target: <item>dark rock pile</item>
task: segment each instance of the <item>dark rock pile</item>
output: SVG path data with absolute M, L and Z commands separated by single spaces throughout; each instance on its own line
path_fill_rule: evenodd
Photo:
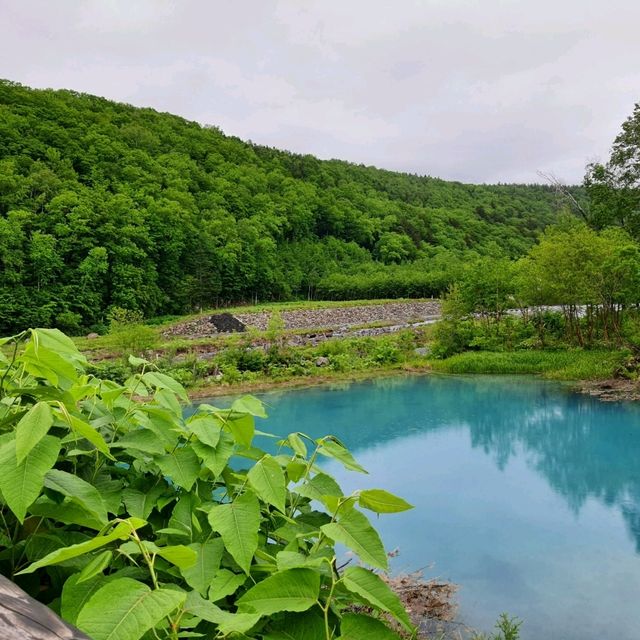
M 162 333 L 166 337 L 185 337 L 191 339 L 209 337 L 221 333 L 244 332 L 247 328 L 245 324 L 233 315 L 229 313 L 222 313 L 206 316 L 202 316 L 193 320 L 182 322 L 169 328 Z
M 219 333 L 244 332 L 246 328 L 245 324 L 236 317 L 229 313 L 222 313 L 220 314 L 216 314 L 209 317 L 209 322 L 215 329 Z

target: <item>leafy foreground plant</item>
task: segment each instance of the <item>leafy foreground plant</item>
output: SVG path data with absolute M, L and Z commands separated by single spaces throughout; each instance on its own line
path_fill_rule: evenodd
M 334 479 L 317 466 L 319 456 L 333 458 L 352 471 L 365 472 L 343 445 L 331 435 L 317 440 L 297 432 L 278 442 L 278 455 L 269 455 L 253 445 L 255 417 L 266 417 L 261 402 L 248 396 L 238 399 L 227 411 L 203 403 L 188 419 L 183 416 L 184 389 L 170 377 L 151 370 L 148 362 L 134 357 L 129 361 L 141 370 L 122 385 L 85 374 L 85 359 L 63 333 L 39 329 L 1 340 L 0 364 L 0 488 L 1 494 L 0 571 L 96 640 L 204 638 L 322 639 L 399 638 L 390 624 L 412 636 L 416 634 L 398 597 L 373 570 L 354 565 L 339 573 L 334 543 L 344 544 L 372 569 L 386 570 L 387 557 L 380 538 L 360 508 L 383 514 L 411 508 L 405 501 L 382 490 L 364 490 L 345 497 Z M 248 461 L 246 471 L 237 459 Z

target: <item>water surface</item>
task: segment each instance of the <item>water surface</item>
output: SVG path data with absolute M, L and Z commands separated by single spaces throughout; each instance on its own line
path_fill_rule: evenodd
M 640 635 L 640 408 L 630 404 L 605 404 L 573 393 L 561 385 L 524 378 L 426 376 L 393 378 L 336 387 L 263 394 L 271 417 L 258 428 L 280 435 L 299 430 L 316 437 L 332 432 L 344 441 L 371 475 L 348 473 L 331 461 L 325 464 L 346 490 L 378 486 L 399 494 L 417 507 L 411 512 L 381 517 L 376 523 L 387 548 L 401 551 L 392 562 L 394 572 L 425 568 L 425 577 L 441 577 L 459 584 L 460 619 L 474 628 L 489 630 L 502 610 L 523 619 L 522 640 L 603 640 L 636 640 Z

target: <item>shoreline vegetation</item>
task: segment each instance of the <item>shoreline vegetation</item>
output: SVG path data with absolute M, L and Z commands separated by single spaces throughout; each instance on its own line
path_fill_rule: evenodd
M 620 379 L 637 381 L 640 371 L 640 246 L 622 229 L 595 230 L 576 218 L 567 217 L 547 228 L 527 254 L 517 261 L 501 257 L 480 257 L 467 263 L 442 299 L 414 299 L 322 304 L 317 301 L 227 309 L 181 318 L 159 318 L 155 327 L 144 324 L 142 314 L 122 308 L 111 309 L 109 335 L 95 340 L 79 341 L 80 348 L 93 351 L 99 361 L 99 373 L 124 380 L 131 375 L 131 368 L 116 359 L 117 355 L 142 354 L 184 385 L 214 395 L 218 386 L 233 394 L 234 389 L 257 390 L 284 384 L 297 385 L 299 380 L 316 383 L 329 378 L 341 380 L 402 370 L 452 373 L 537 374 L 551 379 L 585 381 Z M 624 386 L 603 382 L 613 393 L 600 393 L 591 385 L 580 389 L 604 399 L 635 397 Z
M 343 383 L 396 375 L 473 374 L 538 375 L 547 379 L 574 382 L 574 389 L 608 400 L 635 399 L 635 382 L 619 377 L 632 355 L 628 349 L 613 346 L 584 348 L 561 345 L 545 349 L 533 348 L 510 350 L 468 350 L 445 357 L 438 357 L 438 334 L 446 320 L 437 324 L 432 321 L 436 300 L 393 300 L 327 304 L 305 302 L 241 307 L 189 316 L 177 322 L 173 318 L 154 326 L 123 320 L 115 323 L 110 334 L 94 338 L 77 338 L 76 343 L 92 362 L 97 372 L 124 381 L 132 372 L 125 358 L 128 354 L 143 355 L 162 371 L 179 380 L 187 388 L 191 399 Z M 211 327 L 209 319 L 231 313 L 247 322 L 246 332 L 201 334 L 203 327 Z

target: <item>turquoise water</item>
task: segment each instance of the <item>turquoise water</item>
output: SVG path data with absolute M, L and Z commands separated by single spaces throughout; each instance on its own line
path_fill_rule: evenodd
M 400 549 L 393 561 L 393 571 L 412 571 L 423 567 L 425 577 L 438 577 L 457 582 L 460 619 L 472 627 L 488 631 L 502 610 L 523 619 L 522 640 L 638 640 L 640 631 L 640 407 L 629 404 L 606 404 L 574 394 L 561 385 L 528 379 L 430 376 L 393 378 L 345 386 L 263 394 L 271 416 L 258 427 L 278 435 L 300 430 L 314 436 L 334 433 L 346 443 L 371 475 L 348 473 L 330 461 L 325 465 L 347 491 L 368 487 L 382 487 L 403 496 L 417 508 L 406 513 L 381 517 L 376 524 L 388 549 Z

